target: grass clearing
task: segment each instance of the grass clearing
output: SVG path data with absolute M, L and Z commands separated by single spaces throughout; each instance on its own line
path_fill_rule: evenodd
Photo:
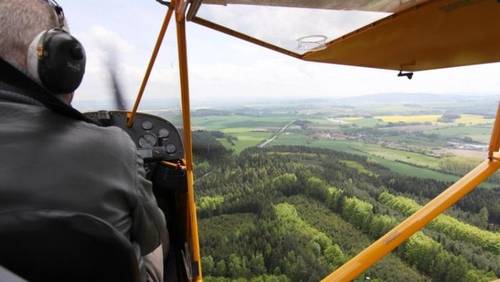
M 346 160 L 339 161 L 347 166 L 347 167 L 352 168 L 356 170 L 360 173 L 365 174 L 370 176 L 374 176 L 376 177 L 377 175 L 369 170 L 367 170 L 364 166 L 359 163 L 355 161 L 347 160 Z
M 235 153 L 239 153 L 246 148 L 256 146 L 261 143 L 273 135 L 270 132 L 252 131 L 254 129 L 248 129 L 245 131 L 240 128 L 236 131 L 232 130 L 224 130 L 223 132 L 237 137 L 237 140 L 234 141 L 235 145 L 233 147 L 231 144 L 227 143 L 230 147 L 228 148 L 234 149 Z

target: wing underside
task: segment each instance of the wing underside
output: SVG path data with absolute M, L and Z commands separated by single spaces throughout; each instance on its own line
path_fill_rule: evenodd
M 386 69 L 416 71 L 476 64 L 496 62 L 500 61 L 500 2 L 496 0 L 320 0 L 202 0 L 191 6 L 191 19 L 195 22 L 298 58 L 311 61 Z
M 319 9 L 344 10 L 356 10 L 367 11 L 390 12 L 394 12 L 402 8 L 417 4 L 419 2 L 423 2 L 423 0 L 417 1 L 409 0 L 403 1 L 395 0 L 355 0 L 351 1 L 341 0 L 318 0 L 314 1 L 308 0 L 204 0 L 203 4 L 228 5 L 245 5 L 264 6 L 287 7 Z

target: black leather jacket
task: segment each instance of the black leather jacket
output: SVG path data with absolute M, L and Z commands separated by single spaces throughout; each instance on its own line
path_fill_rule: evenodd
M 166 238 L 166 226 L 164 217 L 153 196 L 151 183 L 146 179 L 141 158 L 137 156 L 136 149 L 129 136 L 117 127 L 102 127 L 56 113 L 28 95 L 22 90 L 0 81 L 0 211 L 24 209 L 45 209 L 62 210 L 89 213 L 107 221 L 133 242 L 139 245 L 142 255 L 146 255 L 158 247 L 162 240 Z

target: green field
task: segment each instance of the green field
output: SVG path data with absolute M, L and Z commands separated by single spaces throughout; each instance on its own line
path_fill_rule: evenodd
M 198 128 L 221 131 L 237 138 L 233 145 L 223 138 L 218 140 L 229 149 L 233 149 L 236 154 L 249 147 L 256 146 L 272 136 L 274 131 L 278 129 L 293 120 L 293 118 L 286 116 L 269 116 L 265 117 L 237 115 L 232 115 L 228 116 L 215 116 L 193 117 L 193 125 Z
M 250 128 L 231 128 L 222 130 L 224 133 L 232 135 L 236 137 L 237 139 L 234 146 L 230 145 L 225 139 L 223 144 L 229 148 L 234 149 L 235 153 L 239 153 L 244 149 L 250 147 L 256 146 L 263 142 L 268 138 L 272 136 L 272 132 L 267 132 L 255 131 Z
M 383 166 L 396 173 L 408 176 L 423 178 L 434 179 L 447 182 L 456 182 L 460 177 L 456 175 L 445 173 L 438 171 L 432 169 L 437 169 L 439 165 L 440 159 L 426 156 L 421 154 L 384 148 L 380 146 L 368 144 L 356 141 L 344 140 L 329 140 L 323 139 L 306 141 L 305 136 L 297 134 L 291 134 L 287 136 L 282 134 L 272 145 L 300 145 L 334 150 L 368 157 L 368 160 Z M 483 183 L 478 187 L 489 188 L 493 188 L 498 187 L 498 185 L 490 183 Z M 425 164 L 428 168 L 411 165 L 413 164 Z M 461 159 L 467 158 L 455 157 Z
M 378 154 L 383 155 L 386 151 L 385 155 L 394 156 L 395 150 L 386 149 L 382 148 L 375 154 L 370 153 L 370 150 L 362 150 L 364 145 L 358 142 L 342 141 L 338 141 L 328 142 L 325 141 L 321 142 L 317 142 L 312 144 L 313 147 L 318 147 L 347 152 L 367 156 L 369 160 L 379 164 L 388 168 L 392 171 L 404 175 L 425 178 L 430 178 L 445 181 L 455 181 L 459 178 L 456 176 L 439 172 L 429 169 L 418 167 L 397 161 L 394 159 L 390 159 L 378 156 Z M 402 155 L 408 154 L 408 152 L 400 151 Z M 424 157 L 426 156 L 420 155 Z
M 378 145 L 367 144 L 363 144 L 362 150 L 367 152 L 371 155 L 379 157 L 385 159 L 389 160 L 402 162 L 407 163 L 421 167 L 435 169 L 439 169 L 439 158 L 428 156 L 422 154 L 400 150 L 386 148 Z
M 281 135 L 273 144 L 286 145 L 298 145 L 328 148 L 346 152 L 349 153 L 359 154 L 366 153 L 370 155 L 393 161 L 397 161 L 412 164 L 421 167 L 425 167 L 433 169 L 439 169 L 439 159 L 435 157 L 432 157 L 417 153 L 387 148 L 383 147 L 379 145 L 363 143 L 358 141 L 348 140 L 338 140 L 314 139 L 295 133 Z
M 309 138 L 302 134 L 290 132 L 286 132 L 278 137 L 271 145 L 280 145 L 301 146 L 306 146 L 310 145 L 313 140 L 312 138 Z
M 392 171 L 404 175 L 423 178 L 430 178 L 443 181 L 452 182 L 456 181 L 459 177 L 429 169 L 410 165 L 415 164 L 421 166 L 426 166 L 430 168 L 437 168 L 439 164 L 439 159 L 415 153 L 403 151 L 384 148 L 378 145 L 366 144 L 358 141 L 340 140 L 328 140 L 324 139 L 312 140 L 303 135 L 295 134 L 281 135 L 273 144 L 276 145 L 301 145 L 329 149 L 354 154 L 366 156 L 372 161 L 388 168 Z
M 422 178 L 427 178 L 434 179 L 442 181 L 451 182 L 455 182 L 460 177 L 452 175 L 443 173 L 428 169 L 422 168 L 417 167 L 403 163 L 389 160 L 378 157 L 371 157 L 370 159 L 377 163 L 386 167 L 392 171 L 403 175 Z
M 491 134 L 491 126 L 485 125 L 487 126 L 471 126 L 459 125 L 455 126 L 440 128 L 429 130 L 425 133 L 441 135 L 447 137 L 461 138 L 468 137 L 472 138 L 472 140 L 479 142 L 485 143 L 489 143 L 490 138 Z
M 259 116 L 233 115 L 227 115 L 225 116 L 213 116 L 193 117 L 193 126 L 198 127 L 205 129 L 212 130 L 218 130 L 236 128 L 248 128 L 255 129 L 261 127 L 280 127 L 297 118 L 285 115 Z
M 352 123 L 353 124 L 359 127 L 375 127 L 375 126 L 384 124 L 385 123 L 381 120 L 376 118 L 359 118 L 361 119 L 356 119 L 351 121 Z

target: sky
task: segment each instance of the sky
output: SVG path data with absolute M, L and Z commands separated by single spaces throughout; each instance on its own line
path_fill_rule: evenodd
M 500 84 L 496 75 L 500 72 L 500 63 L 421 72 L 416 73 L 412 80 L 397 77 L 397 72 L 391 71 L 301 61 L 188 22 L 187 33 L 191 98 L 193 106 L 215 105 L 219 103 L 249 103 L 256 101 L 283 99 L 333 98 L 384 93 L 424 93 L 439 94 L 500 95 Z M 87 70 L 82 84 L 75 96 L 75 107 L 89 101 L 105 104 L 111 97 L 105 63 L 112 57 L 116 58 L 120 80 L 127 98 L 133 100 L 137 92 L 167 8 L 152 0 L 88 0 L 84 1 L 58 0 L 64 9 L 71 31 L 83 44 L 87 53 Z M 214 7 L 201 10 L 201 14 L 270 40 L 288 48 L 296 48 L 295 39 L 303 35 L 320 34 L 332 38 L 384 16 L 383 14 L 322 11 L 305 11 L 301 9 L 240 7 Z M 178 106 L 180 88 L 179 84 L 175 25 L 173 21 L 169 28 L 144 97 L 149 100 L 166 99 L 165 109 Z

